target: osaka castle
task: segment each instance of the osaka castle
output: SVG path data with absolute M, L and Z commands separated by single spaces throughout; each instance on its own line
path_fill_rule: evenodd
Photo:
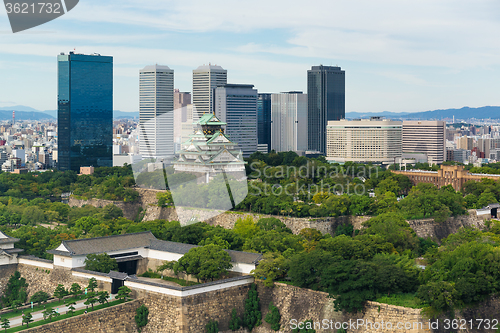
M 207 183 L 221 173 L 238 180 L 242 180 L 246 177 L 245 168 L 245 164 L 241 150 L 238 149 L 236 143 L 230 141 L 228 137 L 224 134 L 224 127 L 227 123 L 221 122 L 214 114 L 205 114 L 194 124 L 196 127 L 194 134 L 182 145 L 182 149 L 179 153 L 179 158 L 172 164 L 176 173 L 186 173 L 195 174 L 200 182 Z

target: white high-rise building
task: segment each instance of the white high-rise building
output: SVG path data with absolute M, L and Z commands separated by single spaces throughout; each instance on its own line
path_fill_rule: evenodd
M 429 163 L 434 164 L 442 164 L 446 159 L 446 121 L 403 121 L 403 125 L 402 140 L 403 140 L 402 149 L 403 153 L 423 152 L 427 154 L 429 159 Z M 464 149 L 472 149 L 472 147 L 468 147 Z
M 227 71 L 220 66 L 210 64 L 201 66 L 194 70 L 193 71 L 193 81 L 192 102 L 194 105 L 193 121 L 195 122 L 199 120 L 203 114 L 214 113 L 215 102 L 214 101 L 214 90 L 219 86 L 224 86 L 227 82 Z
M 328 121 L 327 132 L 327 160 L 341 163 L 350 161 L 355 162 L 392 163 L 399 160 L 402 156 L 402 122 L 383 119 L 379 117 L 373 117 L 368 119 Z
M 307 125 L 308 111 L 307 104 L 308 106 L 307 94 L 293 91 L 271 95 L 271 148 L 277 152 L 294 151 L 306 151 L 308 148 L 308 127 Z
M 159 158 L 173 156 L 174 152 L 174 71 L 167 66 L 154 65 L 147 66 L 140 71 L 140 124 L 139 128 L 140 144 L 140 153 L 145 157 Z
M 243 84 L 229 84 L 215 89 L 215 115 L 221 122 L 228 123 L 225 126 L 225 133 L 228 137 L 230 141 L 237 143 L 242 152 L 244 157 L 248 157 L 258 150 L 257 129 L 257 92 L 253 85 Z

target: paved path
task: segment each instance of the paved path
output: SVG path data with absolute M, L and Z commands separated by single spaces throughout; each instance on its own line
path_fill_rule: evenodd
M 22 315 L 20 315 L 20 316 L 9 319 L 10 321 L 10 327 L 14 327 L 21 326 L 22 322 Z M 43 320 L 43 310 L 40 311 L 34 312 L 31 313 L 33 317 L 31 318 L 35 321 L 29 324 L 32 324 L 38 321 Z M 54 308 L 54 310 L 58 311 L 61 315 L 66 314 L 69 309 L 68 306 L 64 305 L 60 305 L 60 306 Z M 74 305 L 76 311 L 87 307 L 88 306 L 83 303 L 87 300 L 83 300 L 76 302 L 76 305 Z M 95 306 L 100 304 L 98 303 L 97 303 L 93 305 Z M 89 307 L 91 307 L 90 304 Z

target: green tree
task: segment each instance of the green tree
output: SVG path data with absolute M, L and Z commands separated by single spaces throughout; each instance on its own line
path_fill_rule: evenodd
M 269 252 L 264 254 L 262 259 L 257 266 L 251 273 L 256 279 L 262 280 L 265 286 L 270 287 L 274 286 L 274 281 L 280 279 L 284 278 L 287 274 L 288 270 L 288 263 L 286 259 L 281 254 L 273 252 Z
M 249 329 L 250 333 L 253 329 L 261 324 L 262 315 L 260 309 L 260 301 L 258 295 L 257 288 L 256 284 L 252 284 L 248 292 L 248 297 L 245 301 L 245 310 L 243 318 L 243 326 Z
M 104 303 L 108 303 L 109 293 L 106 291 L 102 291 L 97 294 L 98 300 L 98 301 L 102 306 Z
M 280 220 L 274 217 L 270 217 L 268 218 L 262 218 L 256 223 L 257 227 L 263 230 L 269 231 L 271 230 L 275 230 L 279 232 L 292 233 L 292 231 Z
M 56 315 L 58 313 L 53 308 L 49 308 L 45 310 L 44 309 L 43 314 L 44 320 L 49 319 L 50 322 Z
M 140 332 L 142 327 L 146 326 L 148 322 L 148 318 L 149 312 L 148 308 L 143 304 L 136 309 L 135 321 Z
M 47 293 L 43 291 L 39 291 L 32 295 L 29 302 L 38 303 L 38 306 L 40 306 L 42 302 L 46 302 L 50 297 L 51 296 Z
M 156 196 L 156 197 L 158 200 L 158 206 L 163 207 L 165 207 L 171 204 L 173 204 L 173 199 L 170 191 L 167 191 L 163 192 L 158 192 Z
M 386 241 L 392 243 L 399 253 L 402 253 L 406 250 L 414 251 L 418 249 L 418 239 L 415 233 L 406 220 L 400 215 L 396 213 L 386 213 L 370 219 L 362 224 L 367 228 L 362 233 L 369 235 L 379 235 Z
M 27 327 L 28 329 L 29 327 L 29 323 L 33 322 L 34 321 L 32 317 L 32 314 L 31 313 L 27 313 L 25 314 L 24 314 L 22 318 L 22 322 L 23 324 L 26 323 Z
M 78 219 L 75 223 L 75 227 L 76 227 L 80 229 L 85 233 L 83 234 L 88 234 L 92 228 L 100 223 L 100 221 L 96 218 L 88 216 L 86 216 Z
M 241 320 L 239 316 L 238 317 L 237 312 L 235 308 L 233 308 L 231 314 L 231 318 L 229 324 L 229 329 L 233 331 L 236 331 L 240 329 L 241 325 Z
M 269 305 L 269 310 L 265 317 L 265 321 L 271 325 L 271 329 L 275 331 L 276 331 L 280 330 L 281 326 L 280 322 L 281 320 L 281 316 L 279 312 L 279 310 L 271 301 Z
M 10 323 L 9 319 L 5 318 L 4 317 L 1 321 L 1 327 L 4 328 L 5 333 L 9 327 L 10 329 Z
M 36 206 L 31 206 L 25 208 L 22 214 L 21 223 L 24 224 L 36 225 L 45 221 L 45 215 L 43 211 L 43 210 Z
M 61 299 L 68 295 L 69 295 L 68 289 L 67 291 L 62 284 L 58 284 L 58 285 L 55 290 L 53 295 L 61 301 Z
M 71 296 L 72 294 L 75 298 L 78 297 L 81 293 L 82 295 L 82 290 L 81 286 L 77 283 L 73 283 L 71 286 L 70 290 Z
M 98 288 L 98 284 L 96 279 L 93 277 L 89 279 L 89 282 L 87 287 L 88 291 L 93 292 L 94 292 L 95 289 Z
M 11 309 L 15 312 L 17 312 L 19 307 L 24 303 L 19 300 L 15 300 L 11 303 L 10 308 Z
M 118 265 L 116 259 L 112 258 L 106 253 L 99 254 L 89 254 L 85 260 L 85 269 L 98 272 L 108 273 L 112 270 L 118 270 Z
M 86 301 L 83 303 L 86 305 L 91 305 L 93 311 L 93 305 L 99 301 L 96 293 L 94 292 L 88 292 L 86 296 Z
M 364 305 L 367 300 L 374 300 L 376 296 L 376 282 L 374 278 L 376 275 L 376 269 L 373 264 L 362 260 L 344 260 L 340 257 L 336 257 L 333 264 L 330 264 L 323 272 L 322 279 L 331 297 L 335 299 L 334 304 L 337 311 L 357 312 L 362 310 Z
M 205 327 L 205 332 L 208 333 L 219 333 L 218 322 L 214 320 L 215 321 L 210 320 Z
M 257 233 L 258 229 L 257 225 L 256 224 L 251 216 L 247 216 L 242 219 L 240 217 L 235 223 L 235 227 L 234 225 L 233 231 L 239 235 L 243 238 L 246 239 L 250 238 Z
M 67 304 L 68 308 L 68 311 L 67 312 L 71 315 L 73 315 L 75 313 L 76 307 L 75 309 L 76 302 L 74 301 L 72 302 L 71 302 Z
M 116 299 L 122 300 L 126 300 L 130 297 L 131 291 L 127 286 L 123 286 L 121 287 L 120 287 L 117 294 Z
M 492 192 L 491 190 L 487 189 L 480 195 L 476 204 L 477 209 L 478 208 L 481 208 L 486 206 L 489 204 L 498 202 L 495 196 Z
M 27 289 L 28 285 L 25 278 L 21 276 L 20 272 L 16 271 L 10 277 L 8 281 L 5 289 L 4 294 L 1 299 L 1 301 L 4 307 L 8 307 L 12 305 L 13 302 L 17 300 L 21 303 L 25 303 L 27 299 Z
M 228 270 L 232 267 L 230 255 L 218 246 L 213 244 L 209 244 L 204 246 L 193 248 L 181 258 L 178 261 L 174 266 L 174 271 L 176 274 L 181 271 L 196 277 L 198 281 L 204 281 L 217 279 L 228 272 Z

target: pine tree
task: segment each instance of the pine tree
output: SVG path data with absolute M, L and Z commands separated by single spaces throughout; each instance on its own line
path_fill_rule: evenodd
M 241 326 L 241 319 L 238 317 L 237 312 L 235 308 L 232 309 L 231 318 L 229 324 L 229 330 L 230 328 L 233 332 L 234 331 L 238 330 Z
M 251 333 L 253 328 L 259 326 L 261 323 L 262 314 L 261 314 L 257 288 L 256 284 L 252 284 L 250 289 L 248 293 L 248 297 L 245 302 L 245 312 L 243 322 L 244 326 L 248 328 Z
M 279 312 L 279 309 L 271 302 L 270 301 L 269 307 L 269 311 L 266 316 L 265 321 L 270 324 L 271 324 L 271 328 L 275 331 L 281 330 L 280 329 L 281 325 L 280 324 L 281 316 Z
M 5 332 L 6 332 L 9 327 L 10 329 L 10 323 L 9 319 L 5 318 L 1 320 L 1 327 L 4 328 Z

